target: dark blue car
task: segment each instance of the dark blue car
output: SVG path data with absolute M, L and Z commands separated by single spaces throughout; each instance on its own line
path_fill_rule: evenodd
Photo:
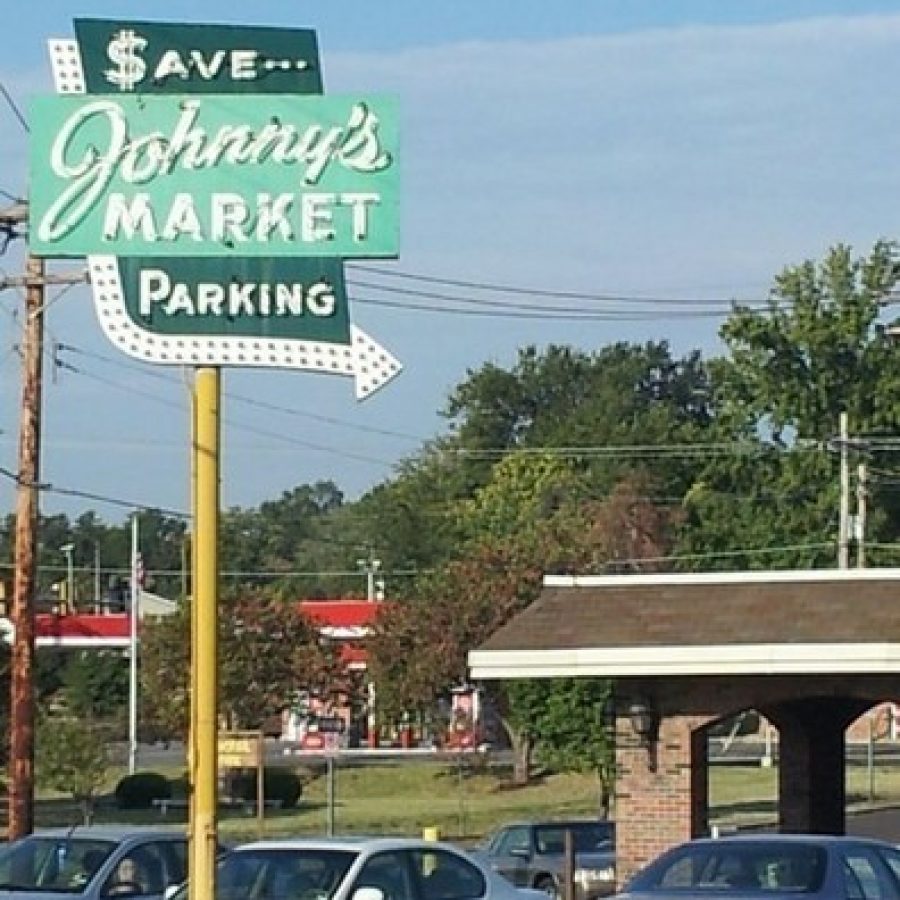
M 802 898 L 829 900 L 900 900 L 900 852 L 895 846 L 875 839 L 816 835 L 766 835 L 754 834 L 692 841 L 667 851 L 633 877 L 620 896 L 641 900 L 660 900 L 664 897 L 703 900 L 714 898 Z

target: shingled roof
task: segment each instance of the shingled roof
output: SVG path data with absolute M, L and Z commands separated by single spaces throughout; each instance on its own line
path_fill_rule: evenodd
M 900 672 L 900 569 L 871 569 L 574 577 L 548 576 L 540 597 L 528 608 L 470 654 L 469 661 L 474 678 L 489 678 L 679 674 L 841 672 Z

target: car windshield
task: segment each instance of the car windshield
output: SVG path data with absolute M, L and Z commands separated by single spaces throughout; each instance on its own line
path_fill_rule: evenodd
M 33 835 L 0 848 L 0 889 L 55 893 L 82 893 L 114 849 L 116 844 L 110 841 L 75 837 L 54 837 Z
M 574 851 L 578 853 L 602 852 L 612 850 L 614 838 L 614 828 L 612 822 L 593 822 L 556 823 L 538 826 L 535 830 L 536 845 L 539 853 L 554 854 L 564 852 L 566 830 L 572 831 Z
M 656 891 L 668 893 L 680 891 L 721 893 L 725 891 L 814 893 L 821 887 L 825 874 L 827 855 L 822 847 L 811 843 L 778 841 L 721 841 L 684 846 L 664 855 L 635 878 L 628 889 L 634 891 Z
M 274 897 L 295 900 L 331 900 L 358 855 L 354 851 L 308 848 L 250 848 L 230 852 L 220 859 L 217 865 L 216 900 L 261 900 Z M 171 900 L 187 900 L 187 885 L 183 885 Z

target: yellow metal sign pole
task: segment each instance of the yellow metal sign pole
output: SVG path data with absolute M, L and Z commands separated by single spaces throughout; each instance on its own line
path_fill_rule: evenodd
M 185 592 L 185 596 L 190 598 L 190 627 L 189 698 L 190 710 L 187 755 L 189 794 L 189 811 L 188 828 L 189 846 L 188 869 L 190 875 L 198 871 L 198 848 L 201 842 L 196 839 L 195 811 L 197 776 L 196 762 L 197 718 L 197 680 L 196 649 L 198 629 L 197 624 L 197 435 L 197 407 L 196 384 L 190 383 L 190 492 L 191 514 L 189 554 L 190 574 L 190 590 Z M 196 879 L 189 877 L 188 886 L 188 900 L 196 900 Z
M 217 842 L 217 632 L 220 447 L 220 372 L 216 367 L 197 369 L 195 380 L 196 415 L 195 466 L 197 483 L 196 532 L 196 639 L 195 658 L 196 718 L 194 806 L 193 828 L 195 871 L 190 874 L 194 900 L 212 900 L 215 896 L 215 866 Z

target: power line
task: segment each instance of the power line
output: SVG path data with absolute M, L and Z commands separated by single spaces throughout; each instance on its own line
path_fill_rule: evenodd
M 703 300 L 622 293 L 583 292 L 542 289 L 534 287 L 440 277 L 421 274 L 395 271 L 367 265 L 354 263 L 350 271 L 362 271 L 385 277 L 422 283 L 443 285 L 490 292 L 559 299 L 582 300 L 607 302 L 652 303 L 663 305 L 687 303 L 696 304 L 715 304 L 731 303 L 735 301 L 722 299 Z
M 834 547 L 834 542 L 798 544 L 761 548 L 746 548 L 724 551 L 713 551 L 701 553 L 647 557 L 639 557 L 609 560 L 604 566 L 606 568 L 624 565 L 632 565 L 652 563 L 690 561 L 731 558 L 746 555 L 765 555 L 774 553 L 793 552 L 811 550 L 830 549 Z
M 190 519 L 189 515 L 179 510 L 173 510 L 151 504 L 139 503 L 94 492 L 71 488 L 60 487 L 48 482 L 26 483 L 15 473 L 4 467 L 0 466 L 0 474 L 17 484 L 35 488 L 41 492 L 75 497 L 92 500 L 119 507 L 137 511 L 157 511 L 175 518 Z
M 641 458 L 680 457 L 702 456 L 707 457 L 736 454 L 757 455 L 768 453 L 775 449 L 767 445 L 758 445 L 745 442 L 689 443 L 616 445 L 612 444 L 576 446 L 548 447 L 483 448 L 477 449 L 463 448 L 448 448 L 448 452 L 465 457 L 481 459 L 499 458 L 510 455 L 544 455 L 562 458 L 600 458 L 626 456 Z M 823 452 L 821 447 L 810 445 L 777 452 Z
M 351 296 L 352 302 L 367 305 L 413 311 L 452 315 L 533 320 L 597 322 L 612 321 L 622 322 L 633 321 L 657 321 L 663 316 L 657 309 L 638 312 L 624 311 L 561 313 L 551 310 L 521 311 L 505 305 L 501 307 L 472 309 L 409 303 L 380 299 Z M 730 311 L 696 311 L 679 310 L 665 313 L 666 319 L 712 319 L 730 315 Z M 744 307 L 743 312 L 764 312 L 766 307 Z M 479 301 L 456 298 L 460 302 L 479 303 Z M 492 304 L 481 301 L 486 307 Z
M 418 435 L 361 424 L 300 409 L 272 403 L 243 395 L 232 391 L 223 391 L 224 396 L 255 408 L 348 428 L 353 430 L 422 443 L 427 439 Z M 180 379 L 173 377 L 143 366 L 122 361 L 66 344 L 60 344 L 59 349 L 73 352 L 111 365 L 137 372 L 148 377 L 158 378 L 172 384 Z
M 326 453 L 330 455 L 382 466 L 391 466 L 394 461 L 367 455 L 294 437 L 278 432 L 271 431 L 236 421 L 228 417 L 222 417 L 222 423 L 245 433 L 253 434 L 284 443 Z M 146 397 L 160 404 L 186 411 L 185 406 L 132 386 L 111 382 L 81 367 L 76 367 L 64 362 L 58 362 L 59 367 L 105 385 L 114 387 L 122 391 Z
M 26 119 L 2 81 L 0 81 L 0 91 L 13 113 L 20 123 L 26 133 L 30 133 L 30 129 Z
M 381 291 L 394 294 L 444 301 L 463 303 L 514 310 L 538 311 L 550 313 L 586 313 L 591 311 L 582 306 L 564 306 L 532 303 L 526 304 L 477 298 L 383 285 L 369 281 L 354 279 L 348 282 L 351 286 Z M 624 302 L 633 305 L 647 305 L 658 306 L 676 305 L 685 307 L 702 306 L 722 306 L 722 300 L 686 300 L 677 302 L 673 300 L 661 300 L 638 298 L 613 298 L 597 297 L 584 299 L 594 302 Z M 628 307 L 618 309 L 608 308 L 597 312 L 624 314 L 634 312 Z

